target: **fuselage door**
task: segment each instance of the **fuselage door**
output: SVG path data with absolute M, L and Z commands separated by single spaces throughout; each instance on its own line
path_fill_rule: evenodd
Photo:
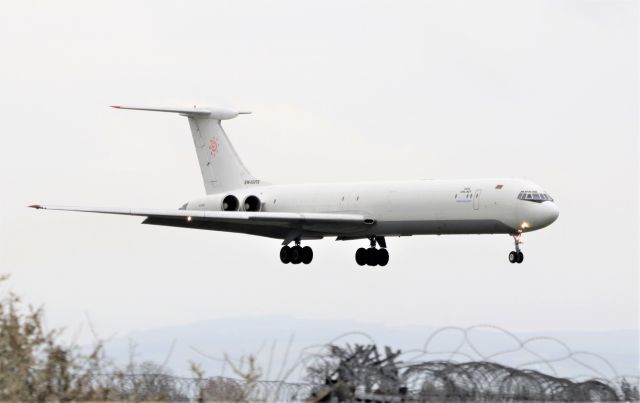
M 476 189 L 474 193 L 473 200 L 473 206 L 474 210 L 479 210 L 480 206 L 480 201 L 481 189 Z

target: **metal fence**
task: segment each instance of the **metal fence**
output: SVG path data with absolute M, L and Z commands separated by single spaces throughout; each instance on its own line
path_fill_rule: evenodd
M 243 380 L 225 377 L 194 378 L 180 377 L 163 374 L 98 374 L 92 378 L 93 389 L 102 392 L 96 397 L 101 400 L 136 401 L 224 401 L 231 402 L 250 401 L 273 402 L 297 402 L 304 401 L 310 397 L 315 386 L 310 384 L 277 382 L 278 381 L 262 381 L 248 382 Z

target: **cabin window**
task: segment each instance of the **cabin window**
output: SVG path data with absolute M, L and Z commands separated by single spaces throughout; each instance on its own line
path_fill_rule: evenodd
M 538 202 L 540 203 L 544 201 L 553 201 L 553 198 L 547 193 L 535 191 L 521 191 L 517 197 L 520 200 L 524 200 Z

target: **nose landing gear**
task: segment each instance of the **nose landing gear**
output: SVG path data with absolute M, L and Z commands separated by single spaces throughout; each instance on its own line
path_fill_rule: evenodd
M 361 266 L 367 265 L 370 266 L 386 266 L 389 260 L 389 254 L 386 248 L 386 243 L 383 237 L 370 236 L 370 247 L 366 249 L 364 248 L 360 248 L 356 251 L 355 256 L 356 263 Z M 380 243 L 381 249 L 377 249 L 375 244 Z
M 286 264 L 290 263 L 295 264 L 309 264 L 313 259 L 313 253 L 312 248 L 308 246 L 302 247 L 300 245 L 300 241 L 296 241 L 296 245 L 292 247 L 287 246 L 283 246 L 280 251 L 280 259 L 282 263 Z
M 522 233 L 517 233 L 519 234 L 512 235 L 514 239 L 515 247 L 515 251 L 511 251 L 509 254 L 509 262 L 513 264 L 514 263 L 518 263 L 518 264 L 522 263 L 524 259 L 524 255 L 520 248 L 520 244 L 524 243 L 521 241 Z

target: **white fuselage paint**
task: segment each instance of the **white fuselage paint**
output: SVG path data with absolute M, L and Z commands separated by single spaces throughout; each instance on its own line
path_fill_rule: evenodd
M 261 211 L 268 212 L 341 213 L 358 213 L 375 220 L 374 224 L 359 233 L 342 234 L 324 230 L 319 236 L 344 236 L 348 239 L 373 235 L 380 236 L 405 236 L 425 234 L 513 234 L 535 230 L 548 226 L 558 217 L 558 209 L 553 201 L 536 202 L 518 199 L 518 193 L 524 190 L 544 191 L 541 187 L 529 181 L 518 179 L 462 179 L 458 180 L 424 180 L 393 182 L 365 182 L 276 185 L 258 185 L 211 195 L 191 201 L 187 205 L 188 210 L 222 211 L 222 199 L 228 195 L 237 196 L 242 212 L 244 199 L 253 194 L 262 201 Z

